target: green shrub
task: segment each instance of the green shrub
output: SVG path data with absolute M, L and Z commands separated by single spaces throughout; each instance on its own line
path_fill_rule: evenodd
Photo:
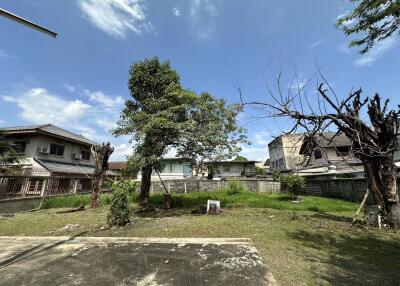
M 228 185 L 227 194 L 229 195 L 233 195 L 238 194 L 244 191 L 245 189 L 241 183 L 242 182 L 235 180 L 231 180 L 233 181 L 229 181 Z
M 281 175 L 279 171 L 275 170 L 274 169 L 271 173 L 271 174 L 273 181 L 280 181 Z
M 120 184 L 116 183 L 112 185 L 113 191 L 111 197 L 111 203 L 110 210 L 107 217 L 107 223 L 112 226 L 117 225 L 122 226 L 126 224 L 130 221 L 130 210 L 128 200 L 128 191 Z
M 294 196 L 303 194 L 305 189 L 305 181 L 304 177 L 297 175 L 288 175 L 286 176 L 281 176 L 280 180 L 282 188 L 290 193 Z
M 105 183 L 106 186 L 112 189 L 114 188 L 118 188 L 126 190 L 129 194 L 134 193 L 136 192 L 138 184 L 137 183 L 137 182 L 127 179 L 120 179 L 116 178 L 113 180 L 107 180 Z

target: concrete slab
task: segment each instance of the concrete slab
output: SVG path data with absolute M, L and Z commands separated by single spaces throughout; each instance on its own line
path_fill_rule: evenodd
M 0 285 L 146 285 L 150 286 L 165 285 L 268 285 L 267 277 L 268 273 L 259 253 L 249 239 L 177 239 L 131 238 L 71 237 L 0 237 Z

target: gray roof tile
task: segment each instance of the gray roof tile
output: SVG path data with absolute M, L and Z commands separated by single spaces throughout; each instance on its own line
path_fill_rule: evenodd
M 71 140 L 83 142 L 83 143 L 93 145 L 97 144 L 97 143 L 81 135 L 76 134 L 51 124 L 46 124 L 44 125 L 38 125 L 22 126 L 8 127 L 0 128 L 1 129 L 7 131 L 40 131 L 45 132 L 66 138 L 67 139 L 71 139 Z

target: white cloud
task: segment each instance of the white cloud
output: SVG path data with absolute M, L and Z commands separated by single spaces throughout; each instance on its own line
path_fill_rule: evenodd
M 104 0 L 100 1 L 94 0 L 79 0 L 79 6 L 85 17 L 96 27 L 117 38 L 125 38 L 128 32 L 133 32 L 139 35 L 146 32 L 151 32 L 153 29 L 152 23 L 146 20 L 146 2 L 143 0 Z
M 112 120 L 112 118 L 106 118 L 103 116 L 101 117 L 99 117 L 95 118 L 94 123 L 100 127 L 104 128 L 105 130 L 109 130 L 113 129 L 117 127 L 116 120 Z
M 252 160 L 263 161 L 268 158 L 268 150 L 267 146 L 262 147 L 260 146 L 242 146 L 242 151 L 241 149 L 240 155 L 243 156 L 249 160 Z
M 176 17 L 180 17 L 182 14 L 181 10 L 177 7 L 174 7 L 172 11 L 173 11 L 173 13 Z
M 220 1 L 206 0 L 192 0 L 191 3 L 190 10 L 191 22 L 193 33 L 196 38 L 200 40 L 207 40 L 212 39 L 216 32 L 216 25 L 215 20 L 218 14 L 216 3 Z
M 320 39 L 316 41 L 309 46 L 309 49 L 312 49 L 320 45 L 320 44 L 324 42 L 324 39 Z
M 368 52 L 362 55 L 356 60 L 354 62 L 355 65 L 361 67 L 367 66 L 371 66 L 386 53 L 397 45 L 398 41 L 397 37 L 391 37 L 376 43 L 374 47 Z
M 0 59 L 3 58 L 11 58 L 12 56 L 10 54 L 3 50 L 0 50 Z
M 264 161 L 264 160 L 268 158 L 268 143 L 271 142 L 272 138 L 270 132 L 264 131 L 260 131 L 256 132 L 253 132 L 249 134 L 249 140 L 252 144 L 250 145 L 245 144 L 241 146 L 242 148 L 240 155 L 245 157 L 250 160 Z
M 77 92 L 77 88 L 73 86 L 68 84 L 64 84 L 63 87 L 65 87 L 69 92 L 73 93 Z
M 114 151 L 112 155 L 114 159 L 124 160 L 127 157 L 125 156 L 132 155 L 133 153 L 133 147 L 130 145 L 126 143 L 122 143 L 118 145 L 117 144 L 114 148 Z
M 64 98 L 51 92 L 44 88 L 27 88 L 22 84 L 18 89 L 14 90 L 10 95 L 0 95 L 0 99 L 6 102 L 15 104 L 19 111 L 18 116 L 30 124 L 43 124 L 50 123 L 82 135 L 87 138 L 99 143 L 104 142 L 110 142 L 116 148 L 110 160 L 125 160 L 126 156 L 132 154 L 133 150 L 129 141 L 131 136 L 121 136 L 116 138 L 108 131 L 115 127 L 121 110 L 120 106 L 116 106 L 123 102 L 122 98 L 108 95 L 101 91 L 91 92 L 91 91 L 70 85 L 62 85 L 68 90 L 72 92 L 68 98 Z M 7 123 L 0 120 L 0 124 Z M 89 96 L 96 96 L 94 99 Z
M 350 15 L 351 11 L 349 10 L 347 10 L 347 11 L 341 14 L 336 17 L 335 22 L 340 19 L 346 17 Z M 353 17 L 353 19 L 343 22 L 343 25 L 346 26 L 350 26 L 355 23 L 355 19 Z
M 37 124 L 49 123 L 58 124 L 63 124 L 76 122 L 83 117 L 90 106 L 80 100 L 66 100 L 49 93 L 45 88 L 32 88 L 18 95 L 1 96 L 4 101 L 16 103 L 21 110 L 20 116 L 27 121 Z
M 107 107 L 115 107 L 120 106 L 125 102 L 123 98 L 121 96 L 117 96 L 113 98 L 112 97 L 105 94 L 101 91 L 90 92 L 90 91 L 85 90 L 91 101 L 99 103 Z

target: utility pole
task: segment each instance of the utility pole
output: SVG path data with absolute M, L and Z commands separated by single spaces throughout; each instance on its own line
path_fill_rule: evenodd
M 54 32 L 37 24 L 18 16 L 1 8 L 0 9 L 0 16 L 2 16 L 9 19 L 24 25 L 28 27 L 51 36 L 55 38 L 57 35 L 58 34 Z

